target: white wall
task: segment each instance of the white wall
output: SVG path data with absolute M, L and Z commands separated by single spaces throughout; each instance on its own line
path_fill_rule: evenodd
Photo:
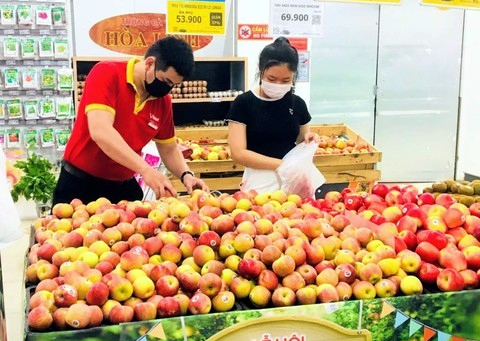
M 464 39 L 462 68 L 461 91 L 461 106 L 459 132 L 458 151 L 457 178 L 463 178 L 465 172 L 478 176 L 480 176 L 480 75 L 480 37 L 478 33 L 480 30 L 480 11 L 467 10 L 465 18 Z
M 269 15 L 270 1 L 266 0 L 237 0 L 236 3 L 237 17 L 237 21 L 235 25 L 235 29 L 237 28 L 237 24 L 269 24 Z M 255 75 L 258 70 L 258 60 L 260 52 L 266 45 L 271 43 L 274 40 L 237 40 L 237 47 L 236 56 L 248 58 L 248 81 L 250 89 L 258 84 L 258 79 L 255 79 Z M 309 105 L 310 99 L 310 82 L 297 82 L 295 89 L 295 93 L 304 99 L 308 106 Z M 235 31 L 235 37 L 238 35 Z

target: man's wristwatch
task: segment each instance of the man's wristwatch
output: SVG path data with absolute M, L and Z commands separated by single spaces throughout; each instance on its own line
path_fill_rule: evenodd
M 189 170 L 188 170 L 186 171 L 185 171 L 181 174 L 180 179 L 181 182 L 184 183 L 184 177 L 188 174 L 189 174 L 193 177 L 195 176 L 193 172 Z

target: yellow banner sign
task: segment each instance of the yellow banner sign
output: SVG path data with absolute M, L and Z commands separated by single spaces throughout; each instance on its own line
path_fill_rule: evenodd
M 215 1 L 209 0 L 200 1 L 170 0 L 167 6 L 167 34 L 194 34 L 217 35 L 225 35 L 225 1 L 219 0 Z
M 469 9 L 480 9 L 480 0 L 422 0 L 422 4 L 425 5 L 430 5 L 442 7 L 462 8 Z
M 378 4 L 386 4 L 397 5 L 401 4 L 401 0 L 327 0 L 325 1 L 341 2 L 361 3 Z M 314 0 L 317 1 L 323 1 L 325 0 Z

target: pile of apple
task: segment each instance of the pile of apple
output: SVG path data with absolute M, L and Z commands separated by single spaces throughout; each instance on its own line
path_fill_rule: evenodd
M 210 161 L 219 160 L 225 160 L 230 159 L 230 152 L 228 146 L 224 144 L 212 145 L 202 145 L 199 143 L 191 141 L 182 141 L 181 145 L 192 150 L 192 152 L 189 156 L 189 159 L 194 161 L 201 160 L 206 160 Z
M 330 135 L 332 136 L 325 135 L 321 135 L 319 144 L 315 155 L 336 154 L 341 154 L 364 153 L 368 153 L 373 151 L 366 141 L 356 141 L 352 139 L 342 136 Z
M 372 193 L 328 192 L 324 199 L 308 200 L 279 191 L 261 194 L 252 191 L 216 196 L 197 190 L 187 197 L 162 199 L 158 201 L 122 201 L 114 205 L 104 198 L 85 204 L 76 199 L 68 204 L 57 204 L 53 209 L 53 215 L 34 221 L 36 243 L 30 248 L 26 278 L 28 283 L 37 284 L 29 299 L 28 325 L 36 331 L 94 327 L 106 322 L 113 324 L 190 314 L 228 311 L 234 308 L 236 300 L 247 300 L 256 308 L 332 302 L 351 299 L 365 299 L 422 293 L 425 285 L 447 291 L 477 288 L 480 263 L 480 208 L 474 204 L 468 209 L 446 194 L 435 197 L 429 193 L 420 194 L 414 186 L 388 188 L 380 184 L 374 187 Z

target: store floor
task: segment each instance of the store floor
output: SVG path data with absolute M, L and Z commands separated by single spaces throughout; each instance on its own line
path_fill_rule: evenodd
M 30 235 L 29 230 L 30 223 L 25 223 L 23 227 L 26 232 L 21 239 L 1 250 L 1 260 L 2 266 L 3 286 L 5 310 L 7 334 L 8 341 L 19 341 L 23 340 L 23 335 L 25 323 L 25 294 L 24 273 L 26 254 L 29 244 Z

